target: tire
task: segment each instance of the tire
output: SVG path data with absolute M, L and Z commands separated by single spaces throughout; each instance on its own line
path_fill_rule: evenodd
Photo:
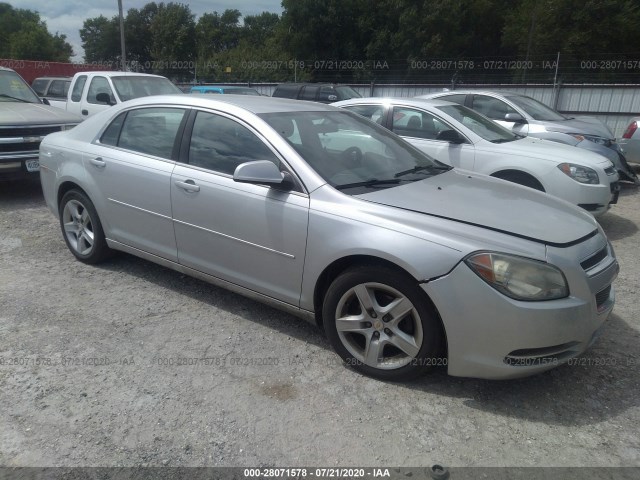
M 545 193 L 545 190 L 538 180 L 528 174 L 519 172 L 509 172 L 501 173 L 499 172 L 493 175 L 495 177 L 537 190 Z
M 88 264 L 96 264 L 107 258 L 111 252 L 107 245 L 100 220 L 93 204 L 85 194 L 77 190 L 70 190 L 63 197 L 59 207 L 60 224 L 65 242 L 73 255 L 79 260 Z
M 424 374 L 437 364 L 444 336 L 440 322 L 434 308 L 415 280 L 407 275 L 388 267 L 364 266 L 346 270 L 333 281 L 326 293 L 323 304 L 323 322 L 327 336 L 337 354 L 350 366 L 363 374 L 383 380 L 400 381 L 412 379 Z

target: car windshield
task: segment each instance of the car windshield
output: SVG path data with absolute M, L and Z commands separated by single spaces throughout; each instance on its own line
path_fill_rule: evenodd
M 20 76 L 16 72 L 5 70 L 0 70 L 0 101 L 5 102 L 41 103 L 39 98 L 37 96 Z
M 324 111 L 313 111 L 309 112 L 289 112 L 262 114 L 261 117 L 275 129 L 300 155 L 310 166 L 332 186 L 349 194 L 364 193 L 372 189 L 388 188 L 436 175 L 451 168 L 428 156 L 387 130 L 357 115 L 347 111 L 334 112 Z
M 355 90 L 351 87 L 347 86 L 338 86 L 334 88 L 338 94 L 339 100 L 346 100 L 354 98 L 362 98 L 362 96 Z
M 567 120 L 567 118 L 544 104 L 532 98 L 525 96 L 507 96 L 506 98 L 521 108 L 535 120 L 544 121 L 560 121 Z
M 521 137 L 518 136 L 475 111 L 461 105 L 449 105 L 447 106 L 441 106 L 437 108 L 453 118 L 484 139 L 494 143 L 501 143 L 510 142 L 516 140 Z
M 225 89 L 225 93 L 227 94 L 240 95 L 249 95 L 258 96 L 260 95 L 258 91 L 252 88 L 244 88 L 238 87 L 240 88 L 235 88 Z
M 123 76 L 112 77 L 113 83 L 119 97 L 124 101 L 146 96 L 172 94 L 182 94 L 182 91 L 166 78 L 160 77 L 153 77 L 129 75 Z

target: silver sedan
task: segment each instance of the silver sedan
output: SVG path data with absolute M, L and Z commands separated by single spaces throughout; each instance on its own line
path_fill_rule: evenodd
M 614 304 L 613 282 L 619 269 L 612 248 L 592 216 L 567 203 L 531 189 L 475 173 L 457 171 L 429 157 L 384 128 L 351 112 L 320 104 L 260 97 L 226 96 L 213 99 L 191 96 L 156 96 L 123 103 L 86 120 L 74 130 L 46 136 L 40 148 L 41 180 L 47 205 L 59 219 L 64 239 L 74 257 L 89 264 L 104 260 L 115 250 L 127 252 L 290 311 L 323 327 L 333 347 L 346 364 L 369 376 L 393 380 L 413 378 L 440 364 L 452 375 L 491 378 L 513 378 L 547 370 L 583 352 L 597 337 Z

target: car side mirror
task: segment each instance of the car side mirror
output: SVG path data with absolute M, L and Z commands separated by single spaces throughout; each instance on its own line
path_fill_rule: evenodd
M 507 113 L 505 116 L 504 120 L 508 122 L 512 122 L 518 124 L 523 124 L 527 123 L 525 119 L 518 113 Z
M 115 105 L 111 100 L 110 94 L 102 92 L 96 95 L 96 101 L 100 103 L 106 104 L 110 106 Z
M 236 167 L 233 177 L 234 181 L 241 183 L 260 184 L 265 184 L 275 188 L 286 190 L 291 190 L 294 186 L 294 180 L 288 172 L 281 172 L 277 166 L 273 162 L 266 160 L 260 160 L 243 163 Z
M 50 107 L 50 103 L 48 99 L 46 98 L 42 98 L 42 103 L 46 105 L 49 105 Z
M 454 130 L 448 129 L 450 130 L 444 130 L 437 134 L 436 140 L 440 140 L 448 142 L 452 144 L 462 144 L 465 140 L 461 137 L 459 133 Z

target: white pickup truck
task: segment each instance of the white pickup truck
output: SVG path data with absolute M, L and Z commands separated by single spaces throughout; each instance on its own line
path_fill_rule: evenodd
M 85 118 L 119 103 L 132 99 L 145 96 L 171 94 L 182 94 L 181 90 L 165 77 L 154 75 L 125 72 L 100 71 L 98 72 L 79 72 L 75 74 L 70 85 L 66 102 L 57 102 L 53 105 Z

